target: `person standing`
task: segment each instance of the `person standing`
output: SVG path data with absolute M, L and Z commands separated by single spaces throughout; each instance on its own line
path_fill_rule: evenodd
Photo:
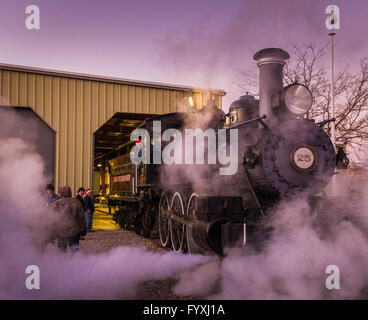
M 92 230 L 93 215 L 95 210 L 92 192 L 92 190 L 93 189 L 89 188 L 86 190 L 86 194 L 84 198 L 85 209 L 85 213 L 87 228 L 87 232 L 91 232 Z
M 59 188 L 59 199 L 51 204 L 50 209 L 55 213 L 52 226 L 52 230 L 57 239 L 57 245 L 61 251 L 66 252 L 68 245 L 73 253 L 79 250 L 79 240 L 81 234 L 85 233 L 86 222 L 85 221 L 85 215 L 80 201 L 72 197 L 71 187 L 67 186 L 63 186 Z
M 46 191 L 48 195 L 47 200 L 46 206 L 49 207 L 50 207 L 52 203 L 59 199 L 58 195 L 55 194 L 54 190 L 54 186 L 52 184 L 48 184 L 46 187 Z
M 80 201 L 81 205 L 82 205 L 84 214 L 85 214 L 85 208 L 84 199 L 85 189 L 82 187 L 80 187 L 77 192 L 77 194 L 76 199 Z M 80 240 L 85 240 L 85 238 L 84 238 L 86 231 L 85 233 L 81 233 L 80 238 Z M 87 227 L 87 222 L 86 224 L 86 229 Z
M 47 226 L 45 226 L 41 243 L 40 248 L 42 253 L 46 248 L 49 243 L 55 244 L 55 239 L 56 239 L 54 235 L 52 234 Z M 50 207 L 53 203 L 59 199 L 58 195 L 54 193 L 54 186 L 51 184 L 47 184 L 46 188 L 45 189 L 47 193 L 47 199 L 46 204 L 45 204 L 48 209 L 45 213 L 49 212 Z M 44 221 L 48 221 L 47 220 L 52 218 L 48 213 L 45 217 Z
M 77 199 L 78 199 L 82 205 L 84 212 L 86 211 L 85 208 L 84 200 L 83 195 L 84 197 L 85 189 L 82 187 L 80 187 L 77 192 L 76 200 Z

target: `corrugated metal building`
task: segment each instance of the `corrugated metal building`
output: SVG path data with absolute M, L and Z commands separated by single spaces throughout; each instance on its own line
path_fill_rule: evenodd
M 163 84 L 64 72 L 10 65 L 0 64 L 0 105 L 31 107 L 56 133 L 55 176 L 55 186 L 70 185 L 74 192 L 80 186 L 91 187 L 93 160 L 96 156 L 103 154 L 104 150 L 111 150 L 121 143 L 121 139 L 128 136 L 131 129 L 148 115 L 188 110 L 190 96 L 193 100 L 194 108 L 200 109 L 207 103 L 209 89 L 201 89 Z M 222 90 L 212 90 L 212 97 L 220 109 L 222 106 L 222 97 L 226 93 Z M 104 136 L 107 130 L 97 131 L 109 122 L 109 130 L 117 130 L 116 134 L 110 131 L 110 137 Z M 101 140 L 96 141 L 95 136 Z

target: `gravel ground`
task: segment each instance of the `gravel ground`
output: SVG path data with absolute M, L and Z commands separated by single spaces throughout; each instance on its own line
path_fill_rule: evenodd
M 80 250 L 86 254 L 93 254 L 105 252 L 115 247 L 122 246 L 146 246 L 148 251 L 162 254 L 168 251 L 161 247 L 153 241 L 138 235 L 133 232 L 121 229 L 119 230 L 105 230 L 95 231 L 87 234 L 84 240 L 80 241 Z M 205 297 L 184 297 L 175 295 L 172 290 L 177 282 L 176 278 L 160 281 L 149 281 L 141 283 L 138 287 L 138 290 L 135 299 L 144 300 L 167 300 L 198 299 L 202 299 Z
M 80 241 L 80 250 L 87 254 L 94 254 L 108 251 L 112 248 L 120 246 L 135 246 L 137 247 L 146 246 L 147 250 L 153 252 L 159 253 L 163 253 L 167 252 L 167 250 L 159 246 L 152 241 L 136 234 L 136 233 L 126 230 L 120 229 L 118 230 L 101 230 L 88 233 L 84 240 Z

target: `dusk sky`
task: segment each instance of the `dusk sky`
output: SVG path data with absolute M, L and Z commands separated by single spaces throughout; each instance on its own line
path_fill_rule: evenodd
M 325 22 L 326 18 L 325 9 L 327 5 L 334 4 L 340 7 L 341 29 L 336 31 L 336 68 L 340 69 L 348 63 L 353 69 L 359 65 L 359 59 L 368 55 L 368 46 L 366 38 L 368 27 L 368 0 L 336 0 L 332 1 L 318 0 L 309 1 L 299 0 L 160 0 L 26 0 L 0 0 L 0 62 L 53 69 L 183 85 L 224 89 L 228 93 L 224 100 L 224 109 L 241 94 L 241 90 L 232 82 L 239 77 L 238 70 L 244 70 L 254 63 L 252 56 L 258 50 L 265 47 L 278 47 L 286 49 L 292 44 L 303 44 L 314 43 L 320 46 L 326 44 L 329 40 Z M 40 7 L 40 30 L 27 30 L 25 26 L 26 15 L 25 8 L 32 4 Z

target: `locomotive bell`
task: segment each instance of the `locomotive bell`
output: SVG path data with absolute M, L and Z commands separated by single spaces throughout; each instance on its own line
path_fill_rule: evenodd
M 277 94 L 283 90 L 283 67 L 285 64 L 285 60 L 289 59 L 289 54 L 284 50 L 277 48 L 268 48 L 258 51 L 253 57 L 257 62 L 260 71 L 259 80 L 259 116 L 267 115 L 265 122 L 269 125 L 274 126 L 277 121 L 277 117 L 272 108 L 271 102 L 272 96 Z

